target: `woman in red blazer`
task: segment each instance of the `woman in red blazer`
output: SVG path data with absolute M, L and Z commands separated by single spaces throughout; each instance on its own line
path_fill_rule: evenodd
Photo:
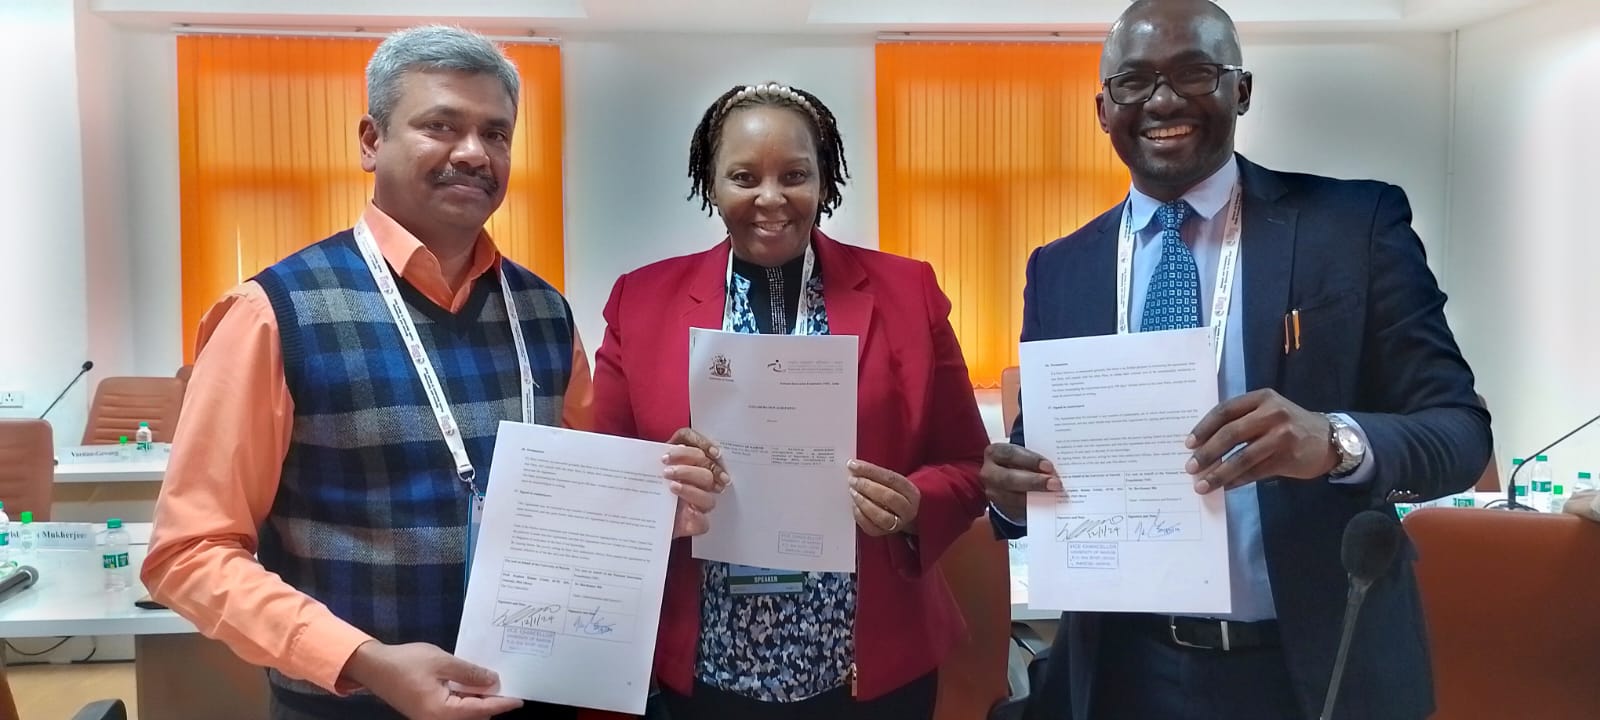
M 858 573 L 806 573 L 802 589 L 788 594 L 734 595 L 726 581 L 738 567 L 692 559 L 688 541 L 673 545 L 654 666 L 672 720 L 818 718 L 927 719 L 933 714 L 937 667 L 965 628 L 936 561 L 982 512 L 985 500 L 977 475 L 987 441 L 961 351 L 948 320 L 949 304 L 928 264 L 838 243 L 815 228 L 837 206 L 847 173 L 835 117 L 807 92 L 772 84 L 730 89 L 707 110 L 692 139 L 690 165 L 693 193 L 722 217 L 729 237 L 707 251 L 658 262 L 618 278 L 604 312 L 608 327 L 595 364 L 595 421 L 598 432 L 662 441 L 688 422 L 688 328 L 729 328 L 742 332 L 855 335 L 859 337 L 858 457 L 851 464 L 851 491 L 858 534 Z

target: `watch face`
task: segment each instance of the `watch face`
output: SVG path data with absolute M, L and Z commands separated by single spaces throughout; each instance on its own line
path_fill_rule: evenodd
M 1345 428 L 1340 428 L 1336 435 L 1341 449 L 1345 454 L 1353 456 L 1362 453 L 1362 448 L 1359 436 L 1352 430 Z

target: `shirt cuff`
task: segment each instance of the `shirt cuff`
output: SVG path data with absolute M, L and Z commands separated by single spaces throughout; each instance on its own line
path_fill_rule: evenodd
M 1358 422 L 1346 413 L 1332 413 L 1350 426 L 1360 439 L 1366 451 L 1362 459 L 1355 469 L 1347 475 L 1338 477 L 1330 476 L 1328 481 L 1335 484 L 1356 485 L 1369 483 L 1376 472 L 1376 460 L 1373 447 L 1369 440 L 1367 435 Z
M 304 679 L 338 695 L 347 695 L 361 688 L 356 684 L 342 677 L 345 666 L 359 646 L 374 638 L 346 622 L 330 615 L 327 619 L 314 622 L 303 628 L 299 636 L 291 647 L 291 657 L 304 674 Z
M 1014 526 L 1021 528 L 1026 527 L 1026 515 L 1019 521 L 1011 518 L 1003 512 L 999 510 L 997 506 L 991 503 L 989 506 L 989 511 L 997 516 L 1002 520 Z

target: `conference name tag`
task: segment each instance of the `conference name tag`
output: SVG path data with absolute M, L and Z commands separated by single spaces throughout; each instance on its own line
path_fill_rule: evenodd
M 30 524 L 30 529 L 34 532 L 38 549 L 93 549 L 97 544 L 99 529 L 95 524 L 72 522 L 39 522 Z
M 803 589 L 805 576 L 802 572 L 729 564 L 727 585 L 731 595 L 799 594 Z

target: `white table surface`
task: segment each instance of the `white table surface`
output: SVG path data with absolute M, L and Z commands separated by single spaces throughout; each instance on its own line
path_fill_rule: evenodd
M 130 547 L 130 587 L 118 592 L 107 592 L 103 586 L 104 578 L 97 550 L 40 550 L 25 563 L 39 570 L 39 580 L 31 587 L 0 600 L 0 638 L 50 637 L 80 635 L 131 635 L 196 633 L 196 626 L 169 610 L 145 610 L 133 604 L 147 593 L 138 576 L 145 554 L 150 531 L 150 523 L 129 523 L 126 527 L 135 544 Z
M 54 471 L 54 479 L 58 483 L 160 482 L 164 477 L 170 453 L 170 444 L 157 444 L 156 448 L 143 457 L 136 456 L 128 459 L 99 459 L 73 460 L 73 452 L 86 450 L 103 451 L 117 446 L 78 446 L 58 448 L 56 452 L 57 462 Z

